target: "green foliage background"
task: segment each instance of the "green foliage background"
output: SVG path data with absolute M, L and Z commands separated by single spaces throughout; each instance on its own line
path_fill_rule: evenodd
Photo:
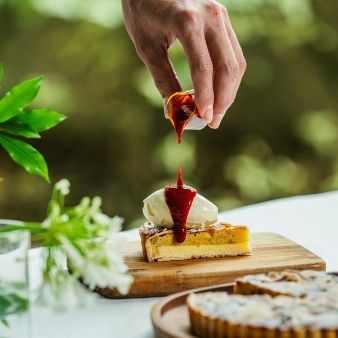
M 84 194 L 103 196 L 105 212 L 112 214 L 118 214 L 126 219 L 125 227 L 139 226 L 142 221 L 142 199 L 155 189 L 174 181 L 177 168 L 181 164 L 186 181 L 198 188 L 200 192 L 218 205 L 220 210 L 281 197 L 338 189 L 338 42 L 337 1 L 303 0 L 247 0 L 225 1 L 248 62 L 248 68 L 236 101 L 229 111 L 220 129 L 186 133 L 181 147 L 176 145 L 173 131 L 168 121 L 163 118 L 162 102 L 147 71 L 138 58 L 124 28 L 119 0 L 113 0 L 0 0 L 0 59 L 5 69 L 3 92 L 15 83 L 41 73 L 45 78 L 42 89 L 36 101 L 36 106 L 45 106 L 67 113 L 69 118 L 57 128 L 46 133 L 43 141 L 35 140 L 31 143 L 44 154 L 49 165 L 51 181 L 67 176 L 72 182 L 74 204 Z M 51 187 L 40 179 L 29 175 L 10 161 L 2 151 L 0 159 L 0 177 L 6 178 L 0 183 L 0 217 L 40 221 L 43 217 Z M 191 88 L 189 72 L 181 47 L 177 43 L 170 52 L 185 89 Z

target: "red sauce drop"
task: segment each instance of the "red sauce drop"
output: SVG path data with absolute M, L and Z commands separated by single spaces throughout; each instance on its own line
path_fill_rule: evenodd
M 167 111 L 170 119 L 176 131 L 178 143 L 181 143 L 182 136 L 184 129 L 186 125 L 191 119 L 195 115 L 200 116 L 195 103 L 193 94 L 188 93 L 184 92 L 177 92 L 170 96 L 167 102 Z
M 173 220 L 174 226 L 173 228 L 175 239 L 178 243 L 184 242 L 187 233 L 186 224 L 187 219 L 192 203 L 197 193 L 198 192 L 194 189 L 185 185 L 184 186 L 181 169 L 178 169 L 177 184 L 166 187 L 164 191 L 165 199 Z

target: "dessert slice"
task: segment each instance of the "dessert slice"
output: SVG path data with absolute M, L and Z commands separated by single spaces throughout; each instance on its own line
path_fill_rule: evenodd
M 189 295 L 187 300 L 192 330 L 200 338 L 218 337 L 257 338 L 292 337 L 296 338 L 313 337 L 319 338 L 330 337 L 338 337 L 338 295 L 337 290 L 332 290 L 329 293 L 302 298 L 295 298 L 282 296 L 272 297 L 265 295 L 254 295 L 246 296 L 221 292 L 214 292 L 194 294 Z
M 197 194 L 196 190 L 183 184 L 181 170 L 178 171 L 177 185 L 172 185 L 157 191 L 152 194 L 144 200 L 144 205 L 143 212 L 148 222 L 140 228 L 140 234 L 144 257 L 150 262 L 159 261 L 182 260 L 194 258 L 219 257 L 245 255 L 251 255 L 251 250 L 249 240 L 249 229 L 245 226 L 233 226 L 226 223 L 222 223 L 217 220 L 218 210 L 216 206 L 201 195 Z
M 144 257 L 150 262 L 159 261 L 182 260 L 196 258 L 218 257 L 247 255 L 251 255 L 251 249 L 249 241 L 249 229 L 245 226 L 234 226 L 225 223 L 217 222 L 216 223 L 195 228 L 188 229 L 186 237 L 183 243 L 178 243 L 175 239 L 173 230 L 157 226 L 151 223 L 144 224 L 140 229 L 140 234 Z
M 338 276 L 330 275 L 323 271 L 307 270 L 298 271 L 294 270 L 285 270 L 287 271 L 275 272 L 270 272 L 266 274 L 247 275 L 236 280 L 235 293 L 246 295 L 253 294 L 268 294 L 272 296 L 284 295 L 294 297 L 305 297 L 310 294 L 317 293 L 325 293 L 334 287 L 338 292 Z

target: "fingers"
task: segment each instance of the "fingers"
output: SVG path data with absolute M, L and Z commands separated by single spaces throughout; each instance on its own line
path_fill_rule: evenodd
M 178 38 L 181 42 L 187 56 L 194 88 L 195 101 L 201 117 L 207 123 L 211 123 L 213 116 L 213 104 L 214 100 L 213 85 L 213 67 L 205 39 L 203 28 L 201 25 L 192 26 L 190 25 L 189 30 L 184 30 L 181 34 L 177 35 Z
M 194 3 L 188 8 L 177 6 L 174 18 L 170 23 L 171 35 L 179 39 L 185 51 L 189 64 L 194 90 L 196 104 L 202 118 L 211 128 L 218 128 L 225 113 L 235 99 L 246 65 L 244 56 L 235 33 L 231 25 L 226 9 L 214 0 L 201 3 Z M 168 39 L 159 38 L 139 42 L 135 38 L 137 52 L 151 73 L 155 83 L 163 98 L 169 97 L 173 93 L 182 90 L 168 55 L 167 50 L 170 44 Z M 164 36 L 168 35 L 166 30 Z M 159 41 L 164 41 L 162 45 Z
M 211 128 L 217 128 L 219 125 L 226 111 L 233 101 L 233 96 L 236 86 L 239 72 L 239 68 L 234 51 L 224 24 L 221 9 L 218 10 L 218 15 L 214 17 L 214 22 L 206 32 L 207 43 L 214 68 L 213 88 L 214 92 L 214 113 L 213 118 L 210 124 Z
M 246 61 L 243 52 L 236 35 L 231 24 L 229 17 L 225 8 L 224 7 L 223 14 L 224 22 L 230 41 L 235 54 L 239 69 L 239 74 L 233 95 L 232 102 L 235 100 L 237 92 L 239 88 L 241 81 L 246 69 Z
M 230 97 L 230 101 L 226 105 L 223 113 L 216 113 L 210 125 L 214 128 L 218 128 L 224 116 L 226 111 L 234 101 L 236 97 L 241 81 L 246 69 L 246 61 L 244 56 L 240 45 L 236 35 L 233 29 L 227 12 L 223 6 L 222 11 L 223 21 L 227 34 L 229 40 L 231 44 L 232 49 L 235 56 L 237 67 L 233 70 L 237 73 L 234 79 L 234 84 L 232 93 Z
M 235 33 L 233 29 L 227 12 L 224 7 L 214 3 L 209 5 L 208 9 L 210 16 L 209 23 L 205 32 L 206 40 L 212 61 L 214 70 L 213 86 L 214 94 L 214 111 L 213 118 L 209 126 L 213 128 L 218 128 L 227 110 L 234 101 L 242 78 L 245 71 L 246 65 L 245 59 L 241 48 Z
M 141 45 L 135 47 L 139 56 L 145 64 L 150 72 L 153 78 L 154 82 L 162 97 L 165 98 L 169 97 L 172 93 L 182 91 L 178 78 L 168 56 L 167 49 L 159 45 L 154 45 L 149 43 L 145 43 Z

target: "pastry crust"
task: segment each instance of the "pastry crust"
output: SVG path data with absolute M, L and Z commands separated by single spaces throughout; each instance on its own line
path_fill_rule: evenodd
M 305 297 L 310 294 L 327 292 L 327 290 L 333 287 L 338 287 L 338 276 L 330 275 L 323 271 L 307 270 L 288 270 L 284 271 L 276 272 L 275 271 L 265 274 L 247 275 L 237 279 L 235 286 L 235 293 L 244 295 L 257 294 L 267 294 L 274 297 L 280 295 L 295 297 Z
M 338 338 L 338 318 L 337 314 L 338 308 L 337 304 L 332 304 L 330 297 L 335 301 L 337 294 L 326 294 L 326 299 L 314 298 L 296 298 L 281 296 L 276 297 L 253 295 L 255 296 L 229 295 L 224 292 L 212 292 L 214 293 L 191 294 L 187 300 L 189 311 L 191 325 L 193 333 L 202 338 L 218 337 L 255 338 L 278 338 L 282 337 L 303 338 L 307 337 L 320 338 Z
M 194 228 L 188 229 L 186 240 L 182 243 L 177 243 L 174 238 L 174 234 L 172 230 L 157 226 L 151 223 L 147 223 L 142 226 L 139 231 L 141 240 L 143 254 L 146 260 L 150 262 L 161 261 L 182 260 L 196 258 L 219 257 L 246 255 L 251 255 L 251 249 L 249 239 L 249 229 L 245 226 L 234 226 L 227 223 L 216 222 L 212 224 L 204 225 L 198 228 Z

